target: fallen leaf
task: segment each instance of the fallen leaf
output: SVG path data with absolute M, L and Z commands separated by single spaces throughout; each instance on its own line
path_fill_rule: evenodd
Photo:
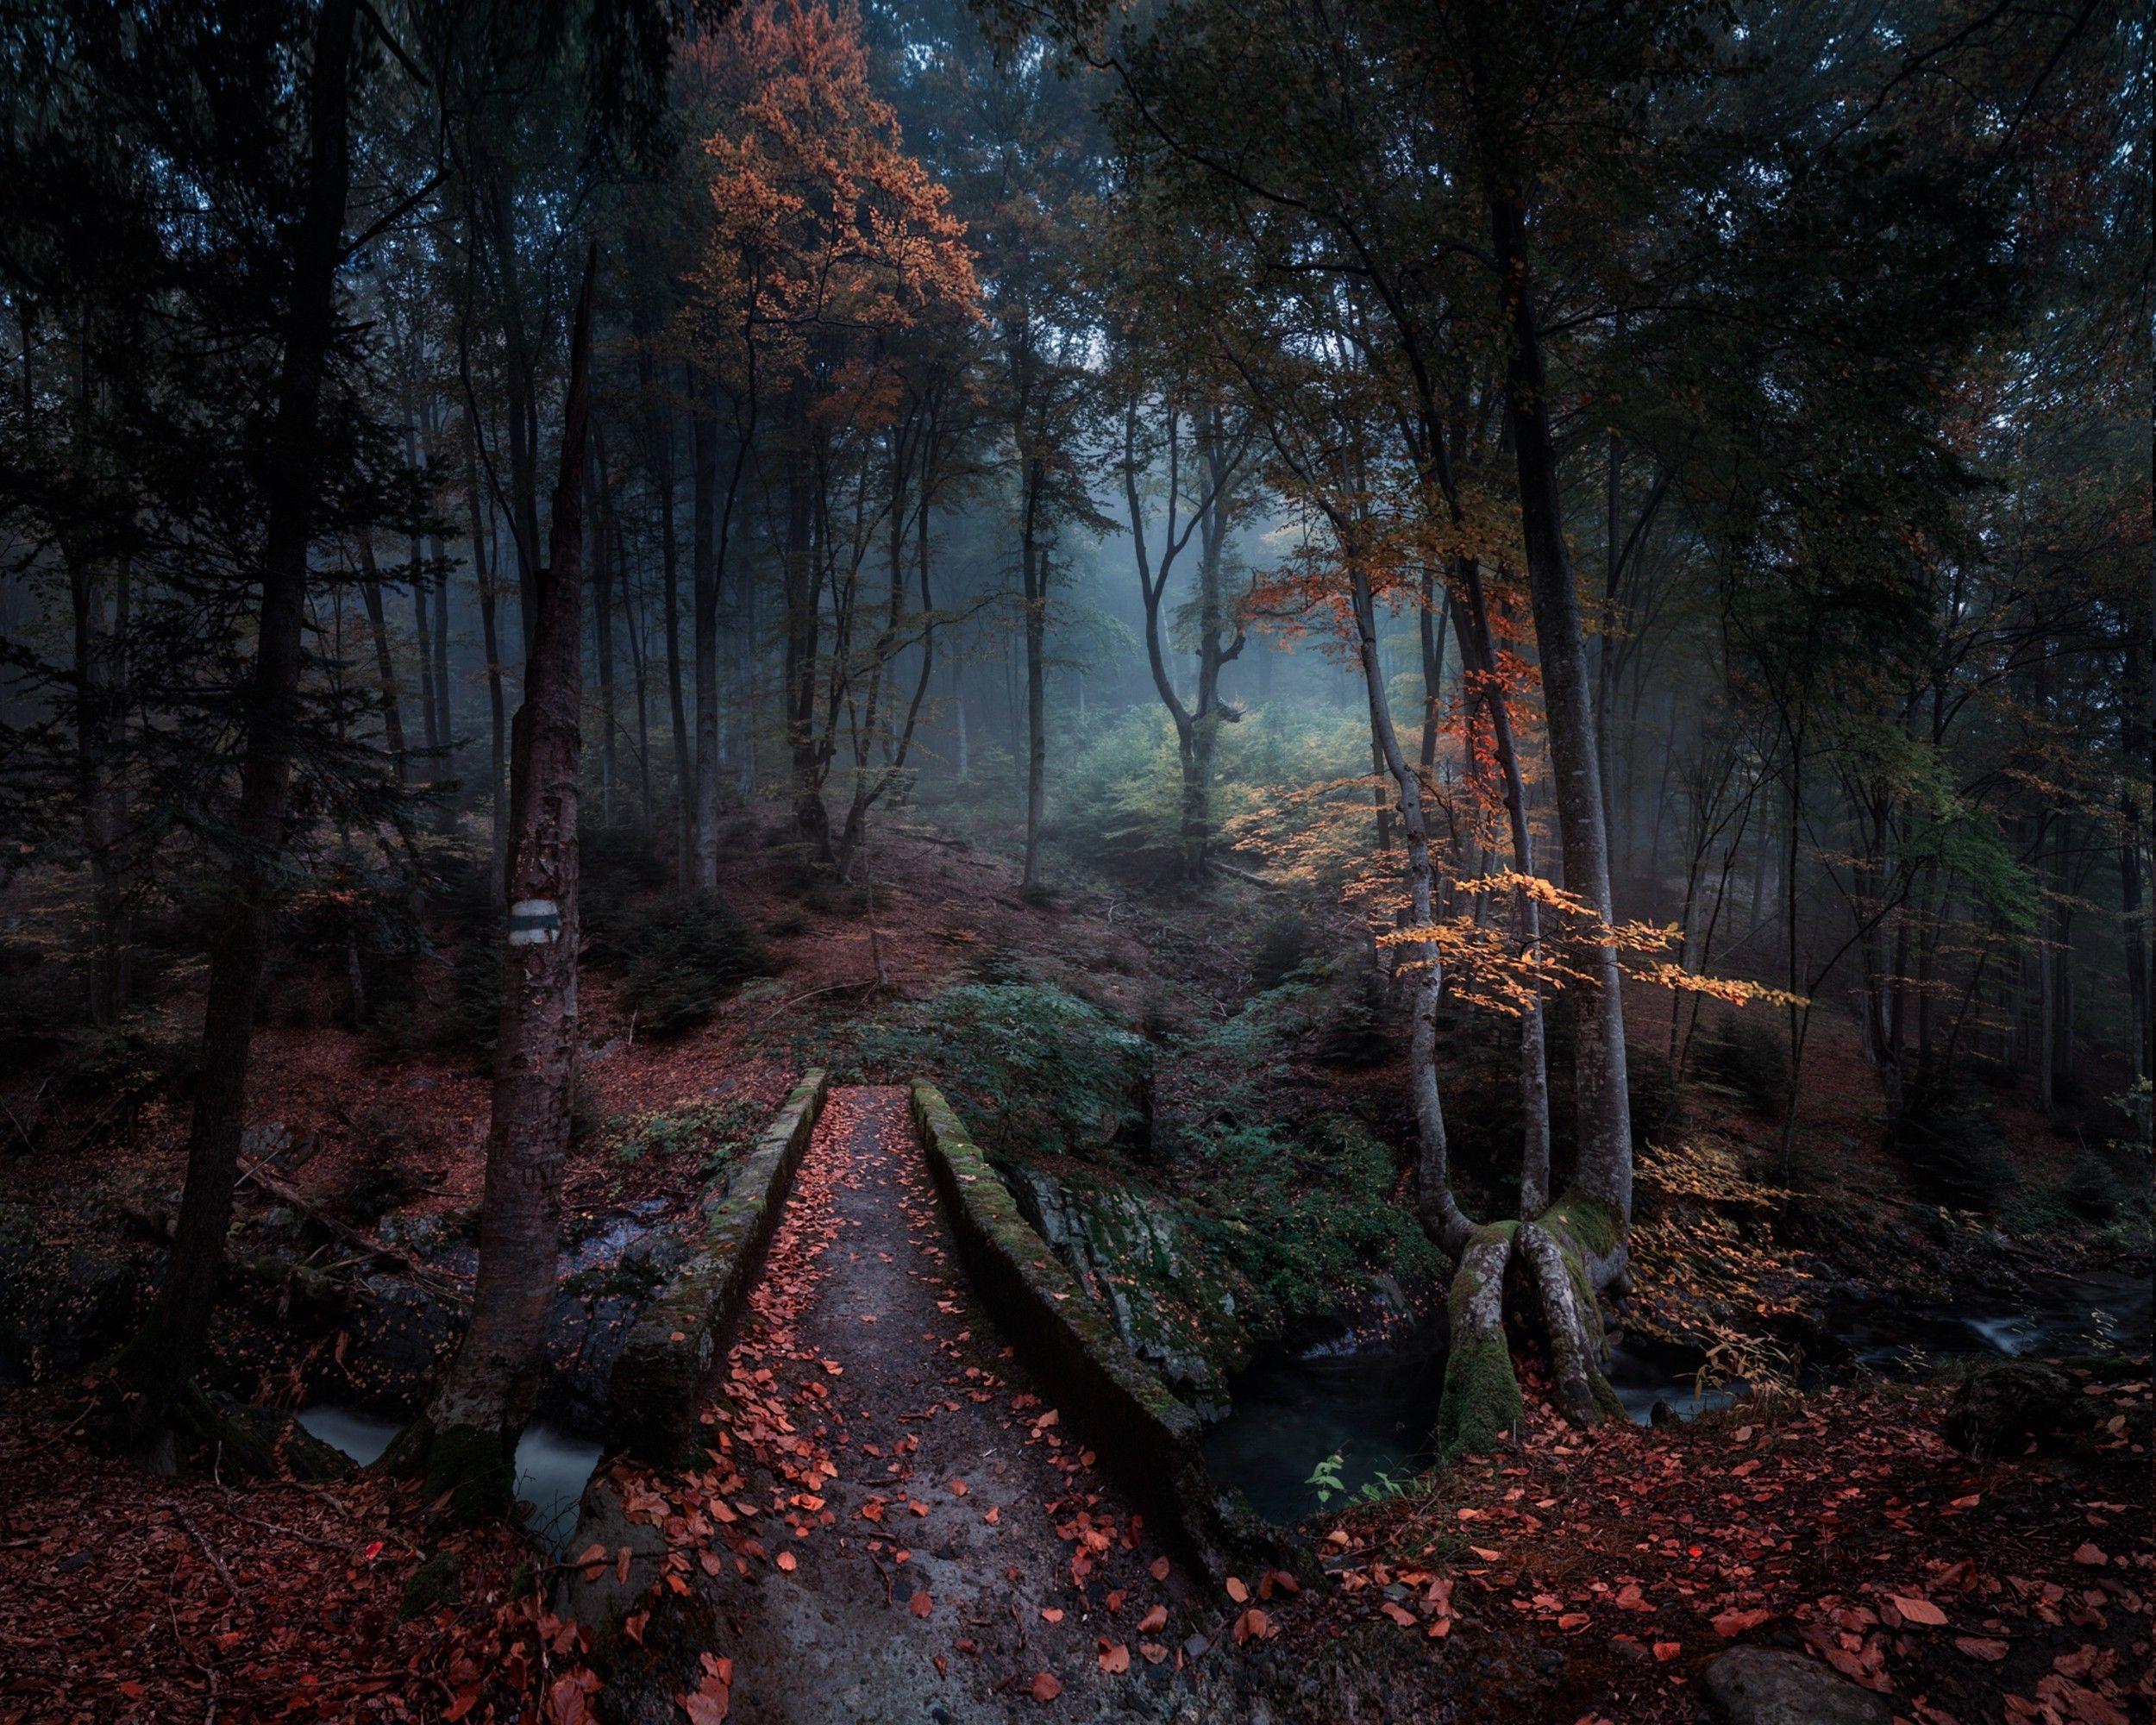
M 1063 1685 L 1053 1673 L 1044 1671 L 1036 1674 L 1031 1682 L 1031 1692 L 1035 1701 L 1044 1703 L 1055 1700 L 1062 1691 Z
M 1120 1674 L 1128 1672 L 1130 1665 L 1130 1653 L 1127 1645 L 1119 1642 L 1103 1647 L 1099 1655 L 1099 1663 L 1101 1670 L 1109 1674 Z
M 1926 1627 L 1943 1627 L 1948 1622 L 1945 1613 L 1928 1600 L 1920 1597 L 1890 1594 L 1886 1596 L 1907 1622 Z

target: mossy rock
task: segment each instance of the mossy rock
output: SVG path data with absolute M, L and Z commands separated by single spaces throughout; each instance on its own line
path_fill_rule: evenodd
M 2050 1365 L 2027 1360 L 2009 1360 L 1976 1371 L 1960 1385 L 1945 1419 L 1943 1430 L 1948 1442 L 1962 1452 L 1977 1458 L 2019 1453 L 2034 1442 L 2040 1448 L 2057 1446 L 2068 1430 L 2084 1422 L 2077 1385 L 2064 1373 Z
M 401 1596 L 399 1616 L 407 1619 L 428 1613 L 454 1600 L 461 1586 L 464 1564 L 461 1552 L 442 1551 L 428 1559 L 407 1578 Z

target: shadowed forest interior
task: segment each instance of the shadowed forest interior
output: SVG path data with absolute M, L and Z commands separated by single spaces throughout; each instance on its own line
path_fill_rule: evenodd
M 0 1722 L 170 1719 L 1518 1721 L 2125 1724 L 2151 1709 L 2152 1066 L 2151 28 L 2144 9 L 1919 0 L 360 0 L 0 6 Z

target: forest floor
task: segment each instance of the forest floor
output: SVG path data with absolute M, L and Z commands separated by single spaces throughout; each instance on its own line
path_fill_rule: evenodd
M 1806 1647 L 1887 1694 L 1910 1725 L 2015 1718 L 2091 1725 L 2149 1716 L 2151 1552 L 2147 1449 L 1970 1464 L 1939 1440 L 1947 1387 L 1852 1389 L 1739 1408 L 1675 1429 L 1536 1427 L 1520 1447 L 1311 1527 L 1336 1578 L 1293 1595 L 1256 1576 L 1213 1597 L 1158 1556 L 1020 1386 L 968 1297 L 950 1286 L 902 1124 L 873 1093 L 839 1099 L 789 1215 L 755 1346 L 775 1415 L 814 1402 L 841 1476 L 824 1490 L 786 1478 L 800 1459 L 735 1427 L 747 1496 L 767 1503 L 772 1481 L 824 1501 L 766 1543 L 796 1561 L 693 1570 L 737 1647 L 724 1677 L 736 1718 L 838 1717 L 826 1679 L 872 1643 L 897 1664 L 876 1680 L 950 1716 L 1257 1718 L 1321 1652 L 1380 1645 L 1407 1717 L 1673 1722 L 1700 1718 L 1699 1667 L 1733 1636 Z M 585 1637 L 551 1615 L 544 1556 L 517 1534 L 451 1533 L 396 1483 L 154 1479 L 84 1446 L 65 1374 L 0 1396 L 0 1722 L 431 1718 L 579 1720 L 591 1703 Z M 655 1117 L 709 1106 L 753 1126 L 834 1033 L 879 1002 L 924 999 L 1017 953 L 1033 973 L 1135 1021 L 1171 993 L 1196 1018 L 1222 1022 L 1247 993 L 1248 894 L 1197 904 L 1096 882 L 1028 900 L 1002 856 L 921 834 L 879 844 L 874 897 L 805 902 L 783 856 L 745 844 L 728 899 L 771 948 L 774 975 L 727 1000 L 710 1024 L 667 1042 L 641 1033 L 617 972 L 587 974 L 586 1086 L 567 1188 L 572 1236 L 639 1201 L 685 1209 L 702 1187 L 699 1158 L 628 1151 Z M 1802 1204 L 1780 1195 L 1760 1122 L 1724 1095 L 1696 1098 L 1685 1132 L 1643 1152 L 1639 1329 L 1698 1334 L 1707 1314 L 1801 1314 L 1827 1284 L 1876 1291 L 2027 1274 L 2038 1262 L 1988 1228 L 1922 1220 L 1877 1164 L 1876 1090 L 1847 1025 L 1822 1016 L 1798 1125 Z M 287 1177 L 301 1199 L 367 1233 L 354 1189 L 385 1183 L 403 1214 L 468 1215 L 482 1174 L 489 1082 L 469 1057 L 385 1049 L 335 1020 L 335 964 L 285 978 L 259 1042 L 252 1119 L 302 1150 Z M 0 1079 L 19 1144 L 0 1156 L 0 1199 L 59 1263 L 120 1250 L 147 1287 L 158 1248 L 122 1214 L 179 1182 L 185 1093 L 160 1082 L 115 1117 L 66 1100 L 66 1054 Z M 235 1302 L 220 1338 L 231 1389 L 286 1408 L 339 1388 L 343 1349 L 335 1320 L 252 1298 Z M 1312 1074 L 1292 1050 L 1282 1058 L 1406 1142 L 1393 1066 Z M 165 1044 L 184 1047 L 200 1007 L 185 972 L 156 1009 Z M 2147 1372 L 2090 1391 L 2145 1434 Z M 2015 1114 L 2016 1151 L 2047 1170 L 2075 1151 Z M 872 1295 L 910 1314 L 899 1351 L 852 1308 Z M 893 1465 L 883 1511 L 907 1531 L 878 1534 L 860 1513 Z M 1633 1016 L 1658 1044 L 1667 997 L 1645 995 Z M 748 1654 L 773 1638 L 789 1648 L 783 1669 Z M 2055 1261 L 2088 1249 L 2065 1232 Z

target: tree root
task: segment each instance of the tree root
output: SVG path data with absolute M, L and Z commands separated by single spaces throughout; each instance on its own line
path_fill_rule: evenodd
M 1493 1223 L 1476 1229 L 1463 1248 L 1448 1299 L 1451 1337 L 1435 1434 L 1439 1453 L 1446 1458 L 1487 1452 L 1506 1435 L 1518 1432 L 1525 1415 L 1506 1319 L 1540 1339 L 1549 1356 L 1557 1406 L 1569 1421 L 1584 1428 L 1622 1414 L 1622 1408 L 1602 1371 L 1608 1348 L 1596 1295 L 1598 1272 L 1623 1264 L 1622 1233 L 1595 1227 L 1595 1213 L 1568 1198 L 1533 1221 Z M 1589 1238 L 1583 1242 L 1573 1230 L 1576 1214 L 1588 1220 Z

